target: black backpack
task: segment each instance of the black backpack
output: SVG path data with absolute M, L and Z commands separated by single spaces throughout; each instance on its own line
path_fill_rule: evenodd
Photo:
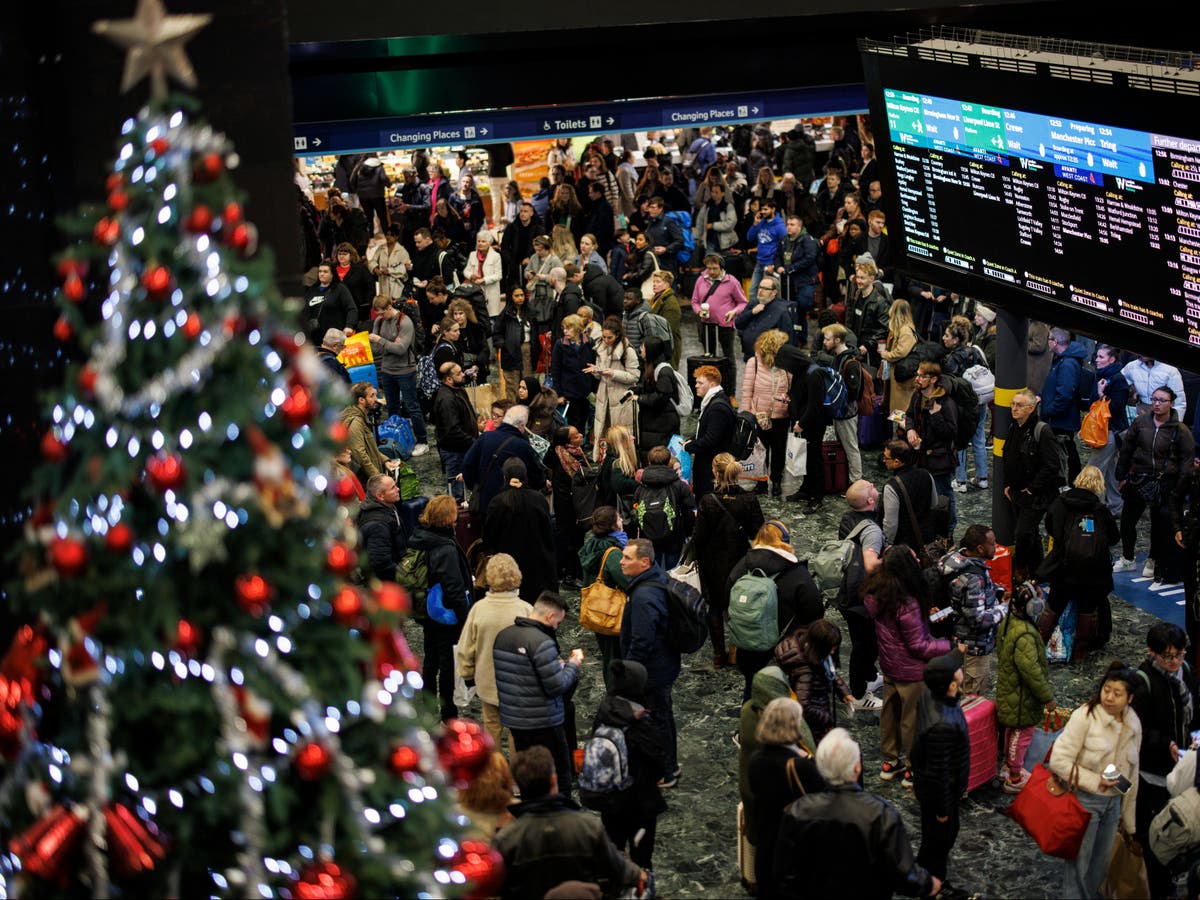
M 1081 367 L 1077 384 L 1076 396 L 1078 409 L 1085 412 L 1090 408 L 1095 391 L 1097 378 L 1095 366 L 1089 362 L 1084 362 Z
M 653 541 L 666 539 L 675 533 L 680 520 L 680 511 L 675 506 L 672 485 L 662 485 L 642 486 L 639 490 L 639 496 L 635 497 L 636 519 L 640 536 Z
M 667 630 L 667 643 L 681 654 L 694 653 L 702 647 L 708 634 L 707 622 L 708 604 L 697 590 L 684 582 L 668 577 L 665 590 L 668 615 Z
M 754 414 L 747 410 L 737 410 L 735 417 L 734 429 L 730 453 L 738 460 L 743 460 L 750 456 L 757 438 L 757 420 Z
M 1110 553 L 1106 534 L 1096 532 L 1097 518 L 1092 511 L 1075 512 L 1069 521 L 1064 535 L 1063 552 L 1063 567 L 1068 574 L 1083 576 L 1096 571 L 1097 567 L 1109 565 Z
M 963 450 L 969 447 L 978 425 L 982 410 L 974 389 L 968 381 L 957 375 L 943 374 L 943 384 L 948 394 L 957 406 L 957 425 L 954 443 L 955 450 Z

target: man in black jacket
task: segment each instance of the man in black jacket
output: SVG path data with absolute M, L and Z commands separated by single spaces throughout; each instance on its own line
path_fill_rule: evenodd
M 825 494 L 823 453 L 822 448 L 824 433 L 829 420 L 824 408 L 825 382 L 822 370 L 807 353 L 788 346 L 780 349 L 776 359 L 777 366 L 792 372 L 790 411 L 794 433 L 804 437 L 808 445 L 805 476 L 798 490 L 785 499 L 794 502 L 803 501 L 807 504 L 806 511 L 813 512 L 820 508 Z
M 1039 398 L 1032 390 L 1024 389 L 1016 393 L 1011 402 L 1012 423 L 1005 443 L 1003 461 L 1004 494 L 1010 504 L 1014 526 L 1013 575 L 1021 571 L 1031 576 L 1041 563 L 1043 556 L 1039 527 L 1046 510 L 1066 481 L 1065 451 L 1050 427 L 1040 421 L 1036 411 Z
M 886 800 L 862 789 L 858 782 L 862 772 L 860 749 L 845 729 L 834 728 L 819 745 L 815 754 L 818 771 L 829 784 L 831 790 L 804 795 L 786 808 L 781 824 L 775 854 L 775 896 L 787 900 L 811 897 L 848 897 L 884 900 L 896 894 L 931 897 L 941 892 L 941 881 L 914 860 L 908 836 L 899 812 Z M 770 877 L 761 872 L 760 883 Z
M 511 772 L 521 792 L 521 802 L 512 808 L 516 818 L 498 832 L 492 843 L 504 858 L 504 882 L 499 895 L 506 900 L 520 900 L 546 896 L 550 890 L 568 881 L 590 885 L 595 894 L 575 892 L 570 896 L 599 896 L 598 884 L 604 883 L 613 897 L 648 880 L 646 873 L 622 855 L 605 834 L 601 821 L 560 794 L 553 758 L 544 747 L 533 747 L 515 754 Z
M 624 311 L 624 290 L 619 281 L 606 272 L 595 263 L 584 266 L 581 287 L 587 300 L 599 313 L 597 318 L 603 325 L 603 319 L 610 316 L 621 318 Z
M 664 214 L 665 203 L 661 197 L 651 197 L 647 202 L 650 217 L 646 223 L 644 230 L 648 245 L 652 248 L 660 266 L 675 274 L 678 270 L 677 254 L 684 248 L 684 240 L 681 227 L 678 223 Z M 689 208 L 685 200 L 684 209 Z
M 501 493 L 506 482 L 501 476 L 505 460 L 515 457 L 524 462 L 528 475 L 527 484 L 536 489 L 544 485 L 547 479 L 545 468 L 527 438 L 528 407 L 517 404 L 506 411 L 501 425 L 483 435 L 471 445 L 463 460 L 462 478 L 473 491 L 480 491 L 480 508 L 484 515 L 494 498 Z
M 532 203 L 523 200 L 519 208 L 517 220 L 510 223 L 505 227 L 501 241 L 501 251 L 508 259 L 513 271 L 505 290 L 516 284 L 520 284 L 526 267 L 534 252 L 532 242 L 535 237 L 545 233 L 543 224 L 537 216 Z
M 309 289 L 306 295 L 306 312 L 307 330 L 310 340 L 316 345 L 323 343 L 326 331 L 332 327 L 341 330 L 348 336 L 354 334 L 358 323 L 358 309 L 352 296 L 346 286 L 334 280 L 334 263 L 329 260 L 322 260 L 318 267 L 318 283 Z
M 367 496 L 361 505 L 356 520 L 359 533 L 360 548 L 366 551 L 371 572 L 377 578 L 387 581 L 395 581 L 396 568 L 406 550 L 408 534 L 395 506 L 400 502 L 400 490 L 391 474 L 377 474 L 368 479 L 365 490 Z
M 693 456 L 693 490 L 697 503 L 705 495 L 714 489 L 712 463 L 717 454 L 731 450 L 734 435 L 735 415 L 729 399 L 722 386 L 722 374 L 714 365 L 698 367 L 695 373 L 695 383 L 696 393 L 701 399 L 697 429 L 695 438 L 686 442 L 683 448 Z
M 969 737 L 965 717 L 959 706 L 960 691 L 964 677 L 962 653 L 957 649 L 927 662 L 923 676 L 927 687 L 919 702 L 916 731 L 910 753 L 915 794 L 921 809 L 921 845 L 917 858 L 918 864 L 943 881 L 942 895 L 947 897 L 947 860 L 959 832 L 959 800 L 966 790 L 970 763 Z
M 451 490 L 458 501 L 464 499 L 464 487 L 460 476 L 463 466 L 463 460 L 478 435 L 477 415 L 463 386 L 465 380 L 461 366 L 451 360 L 442 364 L 439 374 L 442 383 L 433 397 L 431 417 L 436 427 L 438 448 L 446 481 L 451 483 Z
M 916 452 L 905 440 L 893 439 L 885 443 L 883 457 L 884 466 L 893 476 L 885 484 L 882 494 L 882 524 L 885 546 L 903 543 L 919 553 L 924 545 L 933 540 L 937 530 L 934 525 L 932 512 L 938 497 L 935 483 L 930 473 L 916 466 Z

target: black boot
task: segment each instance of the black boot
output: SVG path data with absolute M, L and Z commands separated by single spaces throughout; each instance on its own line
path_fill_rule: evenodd
M 708 622 L 708 628 L 713 650 L 713 667 L 718 670 L 723 669 L 731 664 L 726 649 L 724 624 L 723 620 Z
M 1071 662 L 1082 662 L 1086 660 L 1088 653 L 1094 649 L 1093 645 L 1097 631 L 1098 619 L 1096 613 L 1078 614 Z
M 1041 636 L 1044 643 L 1048 643 L 1058 621 L 1059 615 L 1047 606 L 1038 618 L 1036 625 L 1038 631 Z
M 769 498 L 777 499 L 781 498 L 782 494 L 781 482 L 777 481 L 773 481 L 770 485 L 769 494 L 768 493 Z

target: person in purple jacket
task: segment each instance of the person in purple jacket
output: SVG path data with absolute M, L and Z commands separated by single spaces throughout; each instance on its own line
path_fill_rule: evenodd
M 739 279 L 725 272 L 723 259 L 719 254 L 711 253 L 704 257 L 705 275 L 696 280 L 691 299 L 691 305 L 698 318 L 698 328 L 700 340 L 705 353 L 715 353 L 718 342 L 723 357 L 734 359 L 735 318 L 746 308 L 748 302 Z
M 903 768 L 903 785 L 911 788 L 913 784 L 911 769 L 904 763 L 913 742 L 919 701 L 924 690 L 924 670 L 926 662 L 951 651 L 951 641 L 932 638 L 924 614 L 927 591 L 916 555 L 906 544 L 891 546 L 884 554 L 879 567 L 869 575 L 864 588 L 866 610 L 874 620 L 879 647 L 879 666 L 884 680 L 880 726 L 882 761 L 880 776 L 881 780 L 892 780 Z

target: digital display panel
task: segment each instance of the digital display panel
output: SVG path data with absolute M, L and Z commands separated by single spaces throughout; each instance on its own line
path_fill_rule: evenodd
M 1074 118 L 982 103 L 970 96 L 948 97 L 883 82 L 882 89 L 888 140 L 897 183 L 901 230 L 909 257 L 949 267 L 991 283 L 1070 305 L 1200 347 L 1200 141 L 1123 127 L 1098 117 Z

